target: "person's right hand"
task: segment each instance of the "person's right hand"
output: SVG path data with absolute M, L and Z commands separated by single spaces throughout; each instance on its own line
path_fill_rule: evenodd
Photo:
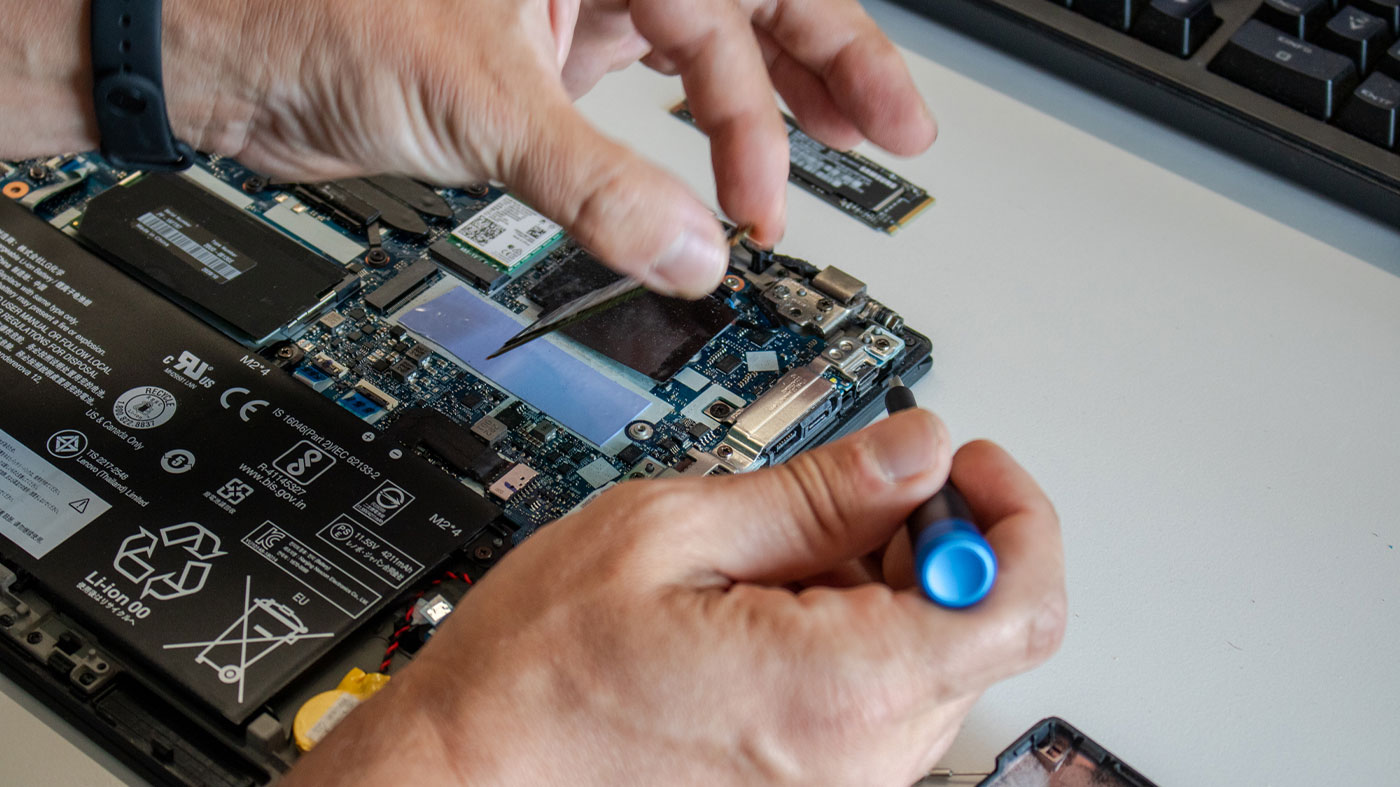
M 292 771 L 287 785 L 332 784 L 346 773 L 369 785 L 409 779 L 423 784 L 519 785 L 910 785 L 937 763 L 978 695 L 993 682 L 1036 665 L 1057 649 L 1066 622 L 1063 565 L 1056 513 L 1033 480 L 1000 448 L 984 441 L 967 445 L 950 461 L 945 431 L 929 412 L 907 411 L 778 467 L 739 476 L 627 482 L 526 540 L 480 580 L 414 661 L 362 708 L 352 713 Z M 902 532 L 902 518 L 942 485 L 950 470 L 999 556 L 1000 576 L 987 599 L 970 610 L 938 608 L 908 585 L 912 577 L 840 587 L 798 585 L 885 545 Z

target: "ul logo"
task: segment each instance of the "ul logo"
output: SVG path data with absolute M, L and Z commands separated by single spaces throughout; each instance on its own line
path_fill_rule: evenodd
M 306 485 L 314 481 L 335 464 L 336 460 L 317 446 L 303 439 L 272 463 L 274 468 L 299 484 Z
M 198 381 L 210 368 L 210 364 L 201 360 L 199 357 L 188 351 L 183 351 L 174 365 L 175 370 L 181 372 L 191 379 Z

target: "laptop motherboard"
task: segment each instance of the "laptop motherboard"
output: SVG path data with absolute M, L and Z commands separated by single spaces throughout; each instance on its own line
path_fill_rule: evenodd
M 313 184 L 275 183 L 229 159 L 206 157 L 181 174 L 116 171 L 95 154 L 0 164 L 0 570 L 0 667 L 148 778 L 173 785 L 269 784 L 353 706 L 354 686 L 402 667 L 481 575 L 513 546 L 615 484 L 643 478 L 743 472 L 777 463 L 866 423 L 879 412 L 882 385 L 893 374 L 916 380 L 931 367 L 929 343 L 845 270 L 740 244 L 720 288 L 696 302 L 647 295 L 496 359 L 485 357 L 532 318 L 617 278 L 543 215 L 492 183 L 440 190 L 405 178 L 381 177 Z

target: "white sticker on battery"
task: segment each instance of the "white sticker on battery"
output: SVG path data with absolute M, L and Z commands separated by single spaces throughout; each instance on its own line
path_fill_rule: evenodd
M 0 430 L 0 533 L 37 559 L 42 557 L 111 508 L 109 504 L 66 473 L 4 432 Z M 76 430 L 61 430 L 50 437 L 46 448 L 55 458 L 83 462 L 87 437 Z
M 452 235 L 499 263 L 508 270 L 528 258 L 560 235 L 562 227 L 509 195 L 503 195 L 467 221 L 453 230 Z

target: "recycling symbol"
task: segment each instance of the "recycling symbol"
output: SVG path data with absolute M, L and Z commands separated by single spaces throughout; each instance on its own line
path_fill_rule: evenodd
M 159 600 L 170 600 L 195 594 L 203 588 L 213 565 L 208 561 L 228 553 L 222 551 L 220 538 L 195 521 L 163 527 L 158 536 L 143 527 L 123 541 L 113 561 L 114 569 L 132 582 L 142 586 L 140 598 L 150 597 Z M 172 553 L 180 566 L 177 570 L 157 572 L 157 563 L 163 569 L 172 565 Z

